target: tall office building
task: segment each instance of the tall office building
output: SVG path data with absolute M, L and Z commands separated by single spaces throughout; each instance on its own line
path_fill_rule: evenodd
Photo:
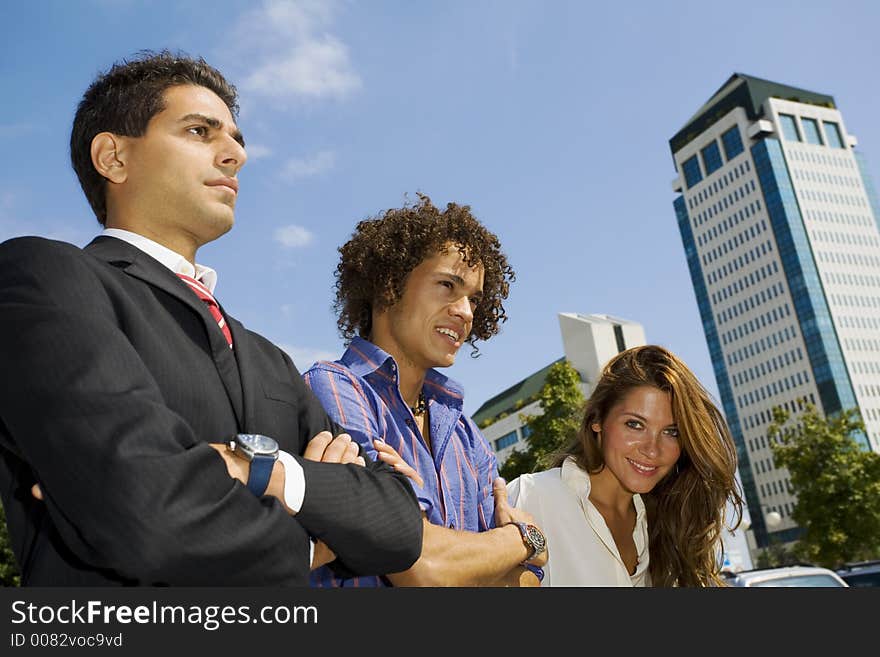
M 867 430 L 859 439 L 869 448 L 880 452 L 880 210 L 864 161 L 831 96 L 735 73 L 669 142 L 678 176 L 673 182 L 674 206 L 725 414 L 737 442 L 741 477 L 759 547 L 768 544 L 765 514 L 776 510 L 783 520 L 772 533 L 784 542 L 796 538 L 798 531 L 790 516 L 796 500 L 789 491 L 787 470 L 775 468 L 766 434 L 773 407 L 780 406 L 796 413 L 803 398 L 827 414 L 858 406 Z

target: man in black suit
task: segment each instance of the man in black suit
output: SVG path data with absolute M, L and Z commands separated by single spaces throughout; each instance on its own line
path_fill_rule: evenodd
M 420 555 L 422 526 L 419 509 L 406 476 L 381 463 L 365 462 L 354 443 L 331 422 L 286 353 L 210 303 L 217 273 L 196 263 L 196 249 L 226 233 L 233 225 L 238 173 L 247 158 L 236 122 L 236 89 L 206 62 L 166 52 L 148 53 L 116 65 L 94 81 L 79 104 L 71 135 L 71 161 L 94 212 L 106 230 L 82 250 L 70 244 L 33 237 L 13 239 L 0 245 L 0 492 L 23 585 L 307 585 L 309 569 L 328 561 L 341 573 L 374 574 L 408 569 Z M 217 445 L 234 436 L 234 457 L 247 487 L 230 477 Z

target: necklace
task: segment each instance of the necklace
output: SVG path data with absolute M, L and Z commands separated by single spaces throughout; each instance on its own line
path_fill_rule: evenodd
M 414 416 L 418 416 L 422 415 L 426 412 L 427 408 L 427 404 L 424 395 L 421 390 L 419 394 L 418 400 L 415 406 L 409 406 L 411 411 Z

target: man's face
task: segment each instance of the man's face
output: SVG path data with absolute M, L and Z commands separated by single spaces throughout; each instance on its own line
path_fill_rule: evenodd
M 401 298 L 394 306 L 374 314 L 372 340 L 378 346 L 393 356 L 400 366 L 422 371 L 432 367 L 447 367 L 452 365 L 459 349 L 470 334 L 473 321 L 473 311 L 482 296 L 485 272 L 481 264 L 469 268 L 456 247 L 448 245 L 446 253 L 437 253 L 421 262 L 407 277 Z
M 225 103 L 208 88 L 191 85 L 180 85 L 168 88 L 164 94 L 165 108 L 151 119 L 143 136 L 135 138 L 123 138 L 127 176 L 119 192 L 122 198 L 123 220 L 143 234 L 179 252 L 185 253 L 215 239 L 229 230 L 234 222 L 234 209 L 238 192 L 237 174 L 246 161 L 242 138 Z

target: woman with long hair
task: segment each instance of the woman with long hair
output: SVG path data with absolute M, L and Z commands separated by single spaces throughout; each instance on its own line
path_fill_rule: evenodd
M 742 515 L 742 500 L 736 479 L 736 449 L 725 420 L 700 382 L 680 358 L 661 346 L 646 345 L 623 351 L 607 363 L 585 406 L 581 429 L 570 445 L 554 457 L 550 470 L 522 475 L 508 484 L 510 502 L 532 514 L 544 531 L 552 555 L 545 569 L 544 586 L 721 586 L 720 546 L 728 503 L 732 506 L 737 525 Z

